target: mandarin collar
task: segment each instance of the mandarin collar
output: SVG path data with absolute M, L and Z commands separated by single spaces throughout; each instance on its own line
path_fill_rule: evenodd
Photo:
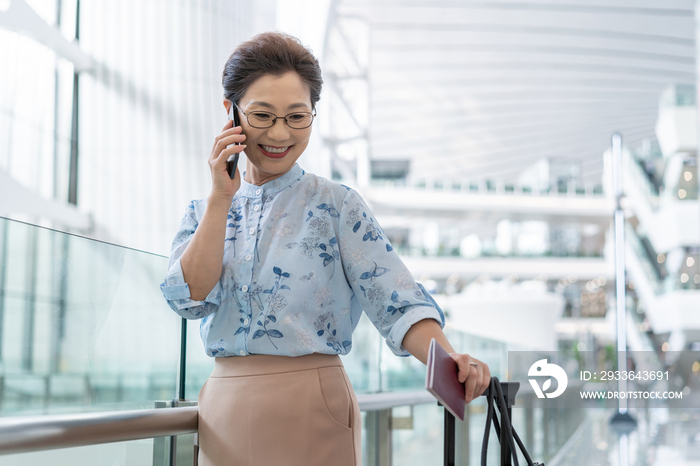
M 241 181 L 241 185 L 238 192 L 240 195 L 251 198 L 257 198 L 278 192 L 288 187 L 301 178 L 306 173 L 296 162 L 295 165 L 286 173 L 281 176 L 259 186 L 249 183 L 244 179 L 246 171 L 244 171 Z

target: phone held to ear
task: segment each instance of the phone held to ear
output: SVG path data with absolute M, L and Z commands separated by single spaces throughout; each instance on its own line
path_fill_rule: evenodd
M 239 158 L 239 152 L 230 156 L 227 160 L 227 171 L 232 179 L 234 178 L 237 165 Z M 231 105 L 229 112 L 229 119 L 233 121 L 233 127 L 240 126 L 240 123 L 238 113 L 235 109 L 235 105 Z M 240 143 L 234 143 L 234 145 L 238 145 Z

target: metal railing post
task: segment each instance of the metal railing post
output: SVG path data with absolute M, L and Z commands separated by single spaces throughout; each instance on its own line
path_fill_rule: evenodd
M 385 410 L 368 411 L 366 415 L 366 419 L 368 462 L 368 466 L 391 466 L 392 462 L 391 453 L 392 442 L 391 433 L 391 409 L 383 409 Z
M 456 438 L 455 425 L 455 416 L 450 413 L 446 408 L 444 411 L 444 434 L 445 438 L 444 447 L 444 466 L 455 466 L 455 442 Z M 442 406 L 439 401 L 438 405 Z
M 183 437 L 179 439 L 177 435 L 166 437 L 154 438 L 153 463 L 154 466 L 178 466 L 178 456 L 181 460 L 180 463 L 182 466 L 184 459 L 189 456 L 190 446 L 189 437 Z M 198 407 L 197 401 L 181 400 L 174 399 L 170 401 L 156 401 L 155 406 L 157 408 L 175 409 L 183 407 Z M 197 466 L 198 446 L 198 434 L 194 433 L 192 448 L 194 455 L 193 465 Z M 189 465 L 190 463 L 188 459 L 185 464 Z
M 465 406 L 464 421 L 456 422 L 456 427 L 455 435 L 456 441 L 455 460 L 455 464 L 461 466 L 469 466 L 470 462 L 470 405 Z
M 168 466 L 177 466 L 177 436 L 171 436 L 170 439 L 169 445 Z
M 525 445 L 530 452 L 534 452 L 534 414 L 533 399 L 534 395 L 530 394 L 526 394 L 528 395 L 523 397 L 525 406 L 524 408 L 525 420 L 525 426 L 524 439 Z
M 157 437 L 153 439 L 153 466 L 167 466 L 169 463 L 169 456 L 170 452 L 169 441 L 170 437 Z M 169 408 L 171 402 L 167 401 L 156 401 L 154 408 Z
M 543 458 L 549 458 L 550 450 L 550 437 L 549 433 L 550 429 L 549 424 L 549 409 L 542 409 L 542 427 L 541 425 L 543 435 L 542 440 L 542 448 Z

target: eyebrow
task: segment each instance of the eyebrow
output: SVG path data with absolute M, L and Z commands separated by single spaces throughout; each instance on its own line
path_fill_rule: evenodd
M 250 105 L 256 105 L 264 107 L 271 109 L 275 109 L 273 105 L 266 102 L 258 101 L 254 101 L 249 104 Z M 288 106 L 288 109 L 299 108 L 301 107 L 308 108 L 308 105 L 304 103 L 295 103 Z

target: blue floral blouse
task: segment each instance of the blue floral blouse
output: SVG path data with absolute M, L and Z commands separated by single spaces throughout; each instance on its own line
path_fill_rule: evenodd
M 224 357 L 253 354 L 297 356 L 313 353 L 348 354 L 352 346 L 352 334 L 364 310 L 396 356 L 410 356 L 401 343 L 412 324 L 427 318 L 435 319 L 443 328 L 445 323 L 443 312 L 422 286 L 416 282 L 393 248 L 361 196 L 351 188 L 304 171 L 297 163 L 285 174 L 259 187 L 241 180 L 241 187 L 233 198 L 228 217 L 221 279 L 202 302 L 191 300 L 189 288 L 183 277 L 180 258 L 193 235 L 205 211 L 206 199 L 192 201 L 188 206 L 172 245 L 168 272 L 160 288 L 170 307 L 185 319 L 201 319 L 200 332 L 207 354 L 214 357 Z

